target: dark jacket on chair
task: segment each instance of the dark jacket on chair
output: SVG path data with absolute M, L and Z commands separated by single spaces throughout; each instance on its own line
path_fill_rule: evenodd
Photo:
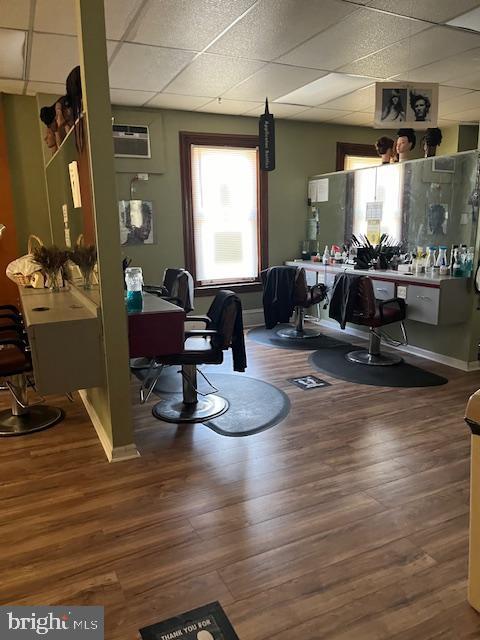
M 233 303 L 236 307 L 236 311 L 231 344 L 234 370 L 240 372 L 245 371 L 247 365 L 246 356 L 242 311 L 241 301 L 235 293 L 227 290 L 221 290 L 216 296 L 207 313 L 208 316 L 211 320 L 211 326 L 215 329 L 223 324 L 223 314 L 226 313 L 229 303 Z M 227 348 L 231 345 L 221 345 L 222 348 Z
M 329 310 L 329 317 L 338 321 L 342 329 L 345 329 L 346 323 L 352 319 L 358 293 L 358 286 L 361 276 L 354 274 L 343 273 L 336 276 L 331 296 Z
M 267 329 L 272 329 L 277 323 L 288 323 L 293 313 L 295 305 L 294 299 L 295 287 L 295 280 L 297 272 L 297 267 L 291 266 L 279 266 L 263 271 L 261 274 L 264 288 L 263 297 L 263 302 L 265 325 Z

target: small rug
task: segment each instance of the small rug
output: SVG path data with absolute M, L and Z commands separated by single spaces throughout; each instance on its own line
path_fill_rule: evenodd
M 263 327 L 257 327 L 252 329 L 247 333 L 248 337 L 256 342 L 267 346 L 295 350 L 315 350 L 328 348 L 332 348 L 344 345 L 348 343 L 330 337 L 323 334 L 315 338 L 293 339 L 279 337 L 277 333 L 280 329 L 294 325 L 281 324 L 270 330 Z
M 290 402 L 287 395 L 275 386 L 260 380 L 249 377 L 241 373 L 212 373 L 214 366 L 199 369 L 206 374 L 211 382 L 218 390 L 218 395 L 229 401 L 229 408 L 224 414 L 204 423 L 209 428 L 222 435 L 236 437 L 252 435 L 270 428 L 278 424 L 288 415 L 290 408 Z M 160 376 L 154 388 L 154 393 L 159 396 L 175 393 L 181 396 L 182 380 L 179 368 L 171 366 L 165 369 Z M 198 389 L 204 393 L 211 390 L 199 372 L 198 377 Z M 133 370 L 134 375 L 141 380 L 145 377 L 145 370 Z
M 323 349 L 310 355 L 309 362 L 316 370 L 327 373 L 333 377 L 353 383 L 385 387 L 425 387 L 443 385 L 449 381 L 445 378 L 428 371 L 404 362 L 394 366 L 370 366 L 349 362 L 345 357 L 348 352 L 358 350 L 358 346 L 347 344 L 333 349 Z

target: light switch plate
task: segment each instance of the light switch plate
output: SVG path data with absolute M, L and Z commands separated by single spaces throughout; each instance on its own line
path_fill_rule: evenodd
M 407 297 L 407 286 L 398 286 L 397 284 L 397 297 L 402 299 L 406 299 Z

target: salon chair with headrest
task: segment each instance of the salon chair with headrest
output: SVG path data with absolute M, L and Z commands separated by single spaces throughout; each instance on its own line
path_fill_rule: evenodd
M 11 409 L 0 411 L 0 436 L 14 436 L 23 435 L 49 428 L 55 424 L 63 418 L 63 411 L 58 408 L 45 405 L 38 402 L 34 404 L 28 404 L 28 386 L 34 386 L 31 381 L 32 365 L 23 329 L 20 325 L 11 324 L 0 328 L 0 378 L 11 394 Z
M 375 298 L 374 289 L 371 278 L 367 276 L 348 274 L 338 274 L 335 279 L 330 308 L 330 317 L 337 319 L 344 329 L 346 322 L 369 327 L 369 345 L 368 350 L 355 350 L 346 354 L 346 359 L 355 363 L 374 366 L 386 366 L 400 364 L 403 360 L 400 356 L 381 353 L 380 349 L 382 336 L 390 345 L 399 346 L 408 343 L 404 323 L 406 315 L 406 305 L 404 300 L 397 297 L 386 300 L 379 300 Z M 382 327 L 393 324 L 399 322 L 404 340 L 400 341 L 394 340 L 381 331 Z
M 214 365 L 223 363 L 223 352 L 232 347 L 234 371 L 245 371 L 246 363 L 241 301 L 232 291 L 222 290 L 216 296 L 206 316 L 187 316 L 186 322 L 197 322 L 206 325 L 201 329 L 185 330 L 185 348 L 181 353 L 158 357 L 157 362 L 163 365 L 177 365 L 181 366 L 182 384 L 182 396 L 172 394 L 154 406 L 152 412 L 155 417 L 166 422 L 179 423 L 205 422 L 226 412 L 229 405 L 227 400 L 216 394 L 216 389 L 211 385 L 214 392 L 207 394 L 199 393 L 197 383 L 198 365 Z M 206 379 L 205 375 L 200 371 L 201 375 Z
M 193 281 L 192 277 L 188 271 L 182 268 L 167 268 L 164 272 L 163 281 L 162 285 L 144 285 L 143 289 L 145 292 L 154 294 L 181 307 L 187 313 L 193 310 Z
M 322 334 L 319 329 L 305 328 L 304 323 L 306 309 L 325 300 L 327 296 L 327 287 L 323 284 L 308 286 L 305 269 L 301 267 L 289 266 L 275 266 L 261 272 L 261 276 L 264 290 L 263 299 L 265 325 L 267 329 L 271 329 L 278 323 L 288 323 L 294 311 L 296 315 L 296 325 L 282 328 L 276 332 L 277 336 L 289 339 L 301 339 L 318 337 Z

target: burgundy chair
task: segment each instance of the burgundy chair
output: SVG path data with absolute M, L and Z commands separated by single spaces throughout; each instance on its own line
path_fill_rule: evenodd
M 367 276 L 358 276 L 356 297 L 354 301 L 352 313 L 348 321 L 355 324 L 369 327 L 369 350 L 358 350 L 347 353 L 346 358 L 351 362 L 368 365 L 379 366 L 387 366 L 401 363 L 403 359 L 398 356 L 382 354 L 380 350 L 382 334 L 380 329 L 387 325 L 400 322 L 405 344 L 407 341 L 405 328 L 403 323 L 406 313 L 406 305 L 404 300 L 398 297 L 387 300 L 379 300 L 375 298 L 372 280 Z

